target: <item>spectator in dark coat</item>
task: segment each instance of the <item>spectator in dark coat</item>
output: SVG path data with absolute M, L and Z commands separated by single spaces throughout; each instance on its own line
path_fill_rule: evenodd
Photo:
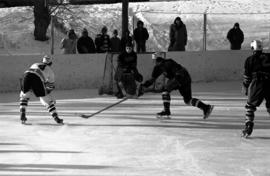
M 144 23 L 143 22 L 139 20 L 137 23 L 137 28 L 133 31 L 134 39 L 136 43 L 136 46 L 137 52 L 146 52 L 146 40 L 148 40 L 149 36 L 149 34 L 147 30 L 144 26 Z
M 87 53 L 95 53 L 95 46 L 93 40 L 89 35 L 88 37 L 88 33 L 87 29 L 84 28 L 82 32 L 82 34 L 80 38 L 78 39 L 77 43 L 77 47 L 78 53 L 82 53 L 80 54 Z
M 120 52 L 121 50 L 121 41 L 119 37 L 118 36 L 118 31 L 115 29 L 113 32 L 113 37 L 111 39 L 111 51 L 114 52 Z
M 101 34 L 98 34 L 95 39 L 96 51 L 99 53 L 104 53 L 110 51 L 111 49 L 110 37 L 107 33 L 107 31 L 108 31 L 106 26 L 104 26 L 101 31 Z
M 185 47 L 187 43 L 187 30 L 185 25 L 182 21 L 180 17 L 176 17 L 173 24 L 170 27 L 170 31 L 169 35 L 170 39 L 170 43 L 169 46 L 168 51 L 185 51 Z
M 243 32 L 240 28 L 239 23 L 235 23 L 233 28 L 230 29 L 227 34 L 227 38 L 229 41 L 231 45 L 231 50 L 240 50 L 241 48 L 241 46 L 244 40 L 244 36 Z
M 133 39 L 131 35 L 130 37 L 130 32 L 128 29 L 124 34 L 124 36 L 122 36 L 121 41 L 121 51 L 125 51 L 126 49 L 126 44 L 132 44 L 133 46 Z

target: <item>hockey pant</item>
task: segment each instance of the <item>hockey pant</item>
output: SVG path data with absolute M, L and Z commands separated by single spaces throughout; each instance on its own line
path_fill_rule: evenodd
M 40 98 L 40 100 L 41 104 L 45 106 L 48 110 L 51 115 L 53 116 L 57 116 L 57 112 L 56 110 L 55 103 L 56 103 L 51 94 L 48 94 L 45 86 L 41 79 L 36 75 L 31 73 L 26 73 L 28 74 L 25 74 L 22 80 L 21 86 L 20 99 L 20 111 L 21 113 L 25 113 L 26 111 L 26 107 L 28 106 L 28 102 L 32 94 L 36 95 L 35 96 Z
M 247 103 L 245 107 L 246 109 L 246 121 L 254 121 L 254 114 L 256 110 L 256 107 L 259 107 L 263 101 L 264 100 L 266 101 L 265 105 L 268 113 L 269 113 L 270 116 L 270 91 L 269 93 L 270 87 L 270 81 L 262 80 L 253 80 L 249 86 L 248 89 L 248 98 Z
M 162 94 L 162 98 L 165 112 L 170 110 L 170 100 L 171 102 L 170 92 L 174 90 L 178 90 L 183 97 L 185 104 L 200 108 L 201 110 L 205 110 L 207 107 L 207 105 L 200 100 L 192 97 L 191 86 L 191 80 L 189 79 L 187 79 L 181 83 L 181 81 L 174 78 L 175 79 L 168 80 L 168 81 L 165 87 L 165 91 Z

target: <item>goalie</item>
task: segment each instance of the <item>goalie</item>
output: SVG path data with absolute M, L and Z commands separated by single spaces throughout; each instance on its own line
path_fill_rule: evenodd
M 137 92 L 137 83 L 135 82 L 141 83 L 143 80 L 143 76 L 138 72 L 137 65 L 137 54 L 133 51 L 133 47 L 132 43 L 128 42 L 126 45 L 125 49 L 118 57 L 118 64 L 114 78 L 117 83 L 117 93 L 115 94 L 117 98 L 123 98 L 124 96 L 128 96 L 133 97 L 131 96 L 136 96 Z
M 51 68 L 52 63 L 52 59 L 48 56 L 44 56 L 41 63 L 34 63 L 28 70 L 24 72 L 23 77 L 21 81 L 20 104 L 20 117 L 23 124 L 27 121 L 26 114 L 26 107 L 28 106 L 28 102 L 32 94 L 32 92 L 35 96 L 40 98 L 40 102 L 47 108 L 49 112 L 57 123 L 62 124 L 63 120 L 58 117 L 58 113 L 57 113 L 55 105 L 55 101 L 50 93 L 55 88 L 54 83 L 54 73 Z

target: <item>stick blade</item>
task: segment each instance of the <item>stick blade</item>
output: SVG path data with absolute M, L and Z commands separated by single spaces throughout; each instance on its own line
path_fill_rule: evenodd
M 80 114 L 79 116 L 83 118 L 89 118 L 91 116 L 84 114 Z

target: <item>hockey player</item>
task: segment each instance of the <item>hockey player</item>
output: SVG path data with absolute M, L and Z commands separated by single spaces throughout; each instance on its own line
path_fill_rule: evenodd
M 128 94 L 132 97 L 132 96 L 136 95 L 137 91 L 137 86 L 136 81 L 140 83 L 141 82 L 143 81 L 143 76 L 138 72 L 137 65 L 137 55 L 133 50 L 133 44 L 129 41 L 126 45 L 125 51 L 122 52 L 118 57 L 118 64 L 117 69 L 115 75 L 115 79 L 117 83 L 118 91 L 116 94 L 117 99 L 118 98 L 122 98 Z
M 243 86 L 245 93 L 248 97 L 247 99 L 247 103 L 245 107 L 246 108 L 245 127 L 242 131 L 242 137 L 246 137 L 250 136 L 253 130 L 254 122 L 254 112 L 256 111 L 256 107 L 260 106 L 260 105 L 265 98 L 267 111 L 270 115 L 270 63 L 270 59 L 263 51 L 263 46 L 261 40 L 255 40 L 251 42 L 251 49 L 253 50 L 253 54 L 247 58 L 244 65 Z
M 152 73 L 152 78 L 148 80 L 143 83 L 143 87 L 148 87 L 153 84 L 156 79 L 162 74 L 164 74 L 168 79 L 167 83 L 166 83 L 164 92 L 162 93 L 162 97 L 164 108 L 164 110 L 156 114 L 158 118 L 166 119 L 170 119 L 171 112 L 170 111 L 170 100 L 171 102 L 170 92 L 174 90 L 178 89 L 181 95 L 183 96 L 185 104 L 194 106 L 199 108 L 204 111 L 203 112 L 203 118 L 206 119 L 210 115 L 212 111 L 214 106 L 213 105 L 209 105 L 204 103 L 200 100 L 192 97 L 191 84 L 191 78 L 187 70 L 181 65 L 176 62 L 172 59 L 164 59 L 161 52 L 157 52 L 152 55 L 152 59 L 155 60 L 155 66 Z
M 35 96 L 40 98 L 40 102 L 46 107 L 56 122 L 56 123 L 61 124 L 63 123 L 63 120 L 58 117 L 58 113 L 57 113 L 55 105 L 55 101 L 50 93 L 55 88 L 54 81 L 55 81 L 53 69 L 52 71 L 51 67 L 52 63 L 52 59 L 48 56 L 44 56 L 41 63 L 34 63 L 29 69 L 25 71 L 21 80 L 20 104 L 20 117 L 23 124 L 27 121 L 26 114 L 26 108 L 32 92 Z

